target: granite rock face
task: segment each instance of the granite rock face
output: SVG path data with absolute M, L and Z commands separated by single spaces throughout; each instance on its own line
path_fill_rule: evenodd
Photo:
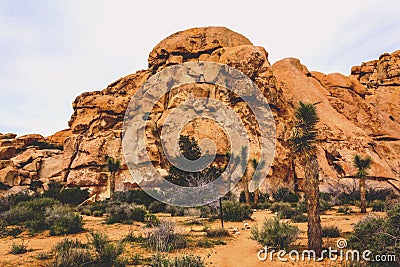
M 293 125 L 293 113 L 299 101 L 317 103 L 317 110 L 321 118 L 319 126 L 318 159 L 320 166 L 321 189 L 329 190 L 348 180 L 342 177 L 354 175 L 356 171 L 352 165 L 352 159 L 356 153 L 370 155 L 374 163 L 369 174 L 395 179 L 390 182 L 399 188 L 400 161 L 400 51 L 382 55 L 379 59 L 353 67 L 349 77 L 338 73 L 325 74 L 308 70 L 298 59 L 290 58 L 279 61 L 271 66 L 266 49 L 254 45 L 243 36 L 224 27 L 207 27 L 191 29 L 176 33 L 161 41 L 149 54 L 149 68 L 121 78 L 100 91 L 83 93 L 73 101 L 74 112 L 69 122 L 69 129 L 57 133 L 47 139 L 37 135 L 21 137 L 10 135 L 0 135 L 0 182 L 10 186 L 29 186 L 31 181 L 38 180 L 46 184 L 53 180 L 90 188 L 92 194 L 105 198 L 108 194 L 107 182 L 109 175 L 106 164 L 106 156 L 122 160 L 121 170 L 116 174 L 116 190 L 125 190 L 137 187 L 124 161 L 121 147 L 123 120 L 127 106 L 139 87 L 154 74 L 169 66 L 189 62 L 209 61 L 229 65 L 247 75 L 259 88 L 268 101 L 274 116 L 276 127 L 276 154 L 264 188 L 273 189 L 280 185 L 293 186 L 294 181 L 304 177 L 301 165 L 293 157 L 287 142 Z M 259 131 L 246 104 L 225 88 L 208 84 L 191 84 L 172 89 L 158 101 L 149 117 L 146 130 L 147 148 L 151 162 L 161 174 L 165 174 L 169 166 L 162 152 L 160 141 L 160 130 L 168 116 L 181 102 L 196 97 L 204 97 L 217 100 L 226 104 L 238 114 L 250 136 L 250 155 L 255 158 L 259 152 Z M 217 152 L 221 157 L 229 148 L 229 142 L 225 132 L 209 120 L 197 120 L 185 126 L 181 133 L 194 136 L 199 140 L 210 138 L 216 145 Z M 63 145 L 63 150 L 41 148 L 34 145 L 46 143 Z M 370 182 L 375 186 L 392 186 L 385 182 Z

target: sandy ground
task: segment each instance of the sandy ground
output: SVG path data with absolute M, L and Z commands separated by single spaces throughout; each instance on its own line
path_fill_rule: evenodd
M 256 241 L 250 239 L 250 230 L 242 230 L 243 226 L 242 222 L 235 223 L 229 222 L 225 222 L 225 229 L 240 228 L 240 234 L 223 239 L 228 243 L 225 245 L 218 245 L 211 248 L 191 248 L 179 251 L 172 254 L 180 254 L 184 253 L 196 255 L 200 255 L 206 258 L 207 266 L 228 267 L 279 266 L 341 266 L 340 263 L 326 260 L 323 262 L 280 262 L 275 258 L 274 262 L 268 261 L 260 261 L 257 256 L 257 252 L 262 248 Z M 66 237 L 62 236 L 50 236 L 47 231 L 32 237 L 25 232 L 16 238 L 9 237 L 0 239 L 0 266 L 45 266 L 46 262 L 35 258 L 38 253 L 49 252 L 59 242 Z M 116 224 L 110 225 L 104 224 L 104 218 L 97 218 L 89 216 L 84 216 L 85 230 L 92 230 L 107 234 L 111 240 L 119 240 L 131 232 L 139 234 L 143 231 L 143 224 L 137 223 L 132 225 Z M 350 215 L 342 215 L 335 212 L 337 211 L 329 211 L 321 216 L 322 226 L 337 226 L 341 229 L 342 237 L 347 237 L 352 230 L 354 224 L 361 220 L 365 216 L 358 213 L 354 213 Z M 166 215 L 158 215 L 158 217 L 170 219 L 176 221 L 180 231 L 190 234 L 193 237 L 203 234 L 191 230 L 198 230 L 204 226 L 188 225 L 183 222 L 190 220 L 190 217 L 173 217 L 171 218 Z M 8 253 L 13 242 L 21 243 L 22 241 L 27 242 L 29 251 L 25 254 L 19 255 L 15 255 Z M 271 218 L 276 216 L 267 210 L 265 211 L 258 211 L 253 214 L 252 220 L 248 222 L 250 226 L 257 223 L 261 224 L 264 218 Z M 139 246 L 127 244 L 127 256 L 133 256 L 136 252 L 145 257 L 150 257 L 152 253 Z M 294 245 L 305 248 L 307 241 L 306 233 L 307 227 L 307 223 L 295 223 L 301 231 L 300 237 Z M 87 242 L 87 233 L 81 233 L 67 236 L 72 239 L 77 238 L 83 242 Z M 213 228 L 220 228 L 220 222 L 216 221 L 211 223 L 206 222 L 206 226 Z M 334 247 L 337 240 L 324 240 L 325 244 Z M 373 213 L 377 215 L 383 215 L 383 213 Z M 353 207 L 354 212 L 359 208 Z

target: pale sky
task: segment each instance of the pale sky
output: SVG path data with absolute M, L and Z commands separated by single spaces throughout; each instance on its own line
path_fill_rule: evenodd
M 13 132 L 18 134 L 39 133 L 45 136 L 66 128 L 72 112 L 71 102 L 82 92 L 100 90 L 117 79 L 141 69 L 147 68 L 147 57 L 152 48 L 161 40 L 171 34 L 188 28 L 206 26 L 225 26 L 244 35 L 256 45 L 263 46 L 268 51 L 271 64 L 286 57 L 296 57 L 311 70 L 317 70 L 325 73 L 338 72 L 348 75 L 352 66 L 368 60 L 377 59 L 380 54 L 400 49 L 400 1 L 337 0 L 333 1 L 208 1 L 136 1 L 72 0 L 68 1 L 42 0 L 0 0 L 0 133 Z

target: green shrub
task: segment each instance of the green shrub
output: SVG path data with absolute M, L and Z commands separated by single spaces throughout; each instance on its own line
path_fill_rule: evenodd
M 400 218 L 400 204 L 392 209 L 387 211 L 386 217 L 379 217 L 369 216 L 364 219 L 355 225 L 354 230 L 348 240 L 348 247 L 360 251 L 371 250 L 373 255 L 395 255 L 399 260 L 400 256 L 400 246 L 398 242 L 398 238 L 400 235 L 400 226 L 399 222 Z M 378 263 L 368 262 L 369 265 L 374 266 L 399 266 L 394 262 L 388 262 L 386 265 L 381 262 Z
M 23 240 L 21 243 L 16 243 L 14 242 L 12 243 L 10 253 L 16 255 L 20 254 L 24 254 L 24 253 L 28 252 L 28 248 L 27 243 L 26 244 Z
M 125 260 L 120 257 L 124 250 L 123 242 L 120 242 L 116 245 L 112 243 L 109 239 L 107 235 L 99 233 L 91 232 L 89 238 L 89 244 L 93 247 L 96 254 L 95 259 L 96 265 L 103 266 L 126 266 Z
M 22 229 L 21 227 L 15 227 L 9 228 L 11 227 L 5 227 L 4 225 L 0 225 L 0 237 L 4 237 L 11 236 L 15 238 L 24 231 Z
M 291 219 L 296 213 L 296 211 L 289 205 L 290 206 L 284 205 L 283 204 L 280 208 L 280 210 L 278 212 L 278 217 L 281 219 Z
M 351 207 L 347 206 L 342 206 L 338 208 L 337 213 L 347 214 L 351 214 L 353 212 Z
M 67 267 L 88 266 L 93 266 L 94 259 L 91 254 L 89 249 L 87 247 L 77 240 L 71 240 L 67 238 L 58 243 L 53 249 L 55 253 L 55 258 L 53 262 L 51 262 L 49 266 L 56 267 Z
M 81 215 L 85 215 L 88 216 L 92 215 L 92 213 L 90 209 L 82 209 L 80 212 Z
M 277 190 L 277 191 L 273 193 L 273 199 L 278 202 L 284 202 L 295 203 L 299 201 L 300 200 L 300 196 L 288 188 L 286 187 L 282 187 Z
M 282 249 L 288 248 L 290 244 L 296 240 L 299 234 L 299 230 L 297 227 L 284 222 L 280 222 L 276 217 L 275 219 L 265 219 L 260 230 L 258 225 L 254 225 L 251 229 L 251 238 L 259 242 L 263 246 L 265 246 Z
M 0 197 L 0 213 L 9 210 L 13 206 L 15 206 L 20 202 L 31 200 L 36 197 L 38 196 L 36 195 L 31 195 L 26 191 L 24 191 L 16 194 L 12 194 L 6 197 Z
M 273 212 L 280 212 L 282 210 L 289 209 L 293 208 L 292 207 L 290 203 L 282 202 L 275 202 L 270 206 L 270 210 Z
M 199 240 L 197 243 L 197 247 L 206 248 L 210 248 L 214 247 L 214 245 L 210 240 L 206 239 L 202 240 Z
M 306 201 L 305 203 L 305 201 L 301 201 L 296 204 L 296 208 L 299 212 L 303 213 L 307 213 Z
M 90 205 L 84 206 L 84 208 L 86 208 L 90 209 L 92 213 L 97 210 L 102 212 L 102 214 L 106 213 L 107 209 L 109 205 L 110 204 L 106 201 L 97 201 Z
M 101 210 L 94 210 L 92 213 L 93 216 L 95 217 L 99 217 L 103 216 L 103 211 Z
M 320 200 L 323 200 L 327 202 L 331 202 L 332 200 L 332 195 L 333 197 L 332 193 L 324 192 L 320 192 Z
M 394 193 L 392 189 L 379 189 L 369 188 L 366 193 L 366 200 L 370 202 L 377 200 L 384 201 L 394 195 Z
M 146 226 L 148 227 L 152 227 L 157 226 L 160 222 L 158 218 L 157 219 L 156 215 L 152 214 L 146 214 L 145 217 Z
M 108 209 L 108 216 L 106 220 L 106 223 L 110 224 L 115 223 L 130 223 L 133 221 L 144 222 L 145 220 L 145 216 L 147 212 L 144 206 L 135 205 L 135 204 L 122 203 L 114 202 L 115 203 L 110 203 L 110 205 Z
M 34 257 L 35 259 L 40 260 L 48 260 L 52 258 L 53 258 L 53 256 L 51 252 L 41 252 L 37 253 Z
M 321 213 L 323 213 L 327 211 L 332 209 L 332 207 L 331 202 L 323 199 L 320 199 L 320 209 Z
M 152 257 L 151 262 L 151 266 L 154 267 L 204 267 L 205 265 L 204 260 L 199 256 L 187 255 L 183 255 L 170 259 L 165 255 L 159 254 L 157 254 Z
M 46 218 L 45 221 L 48 226 L 50 230 L 50 234 L 53 235 L 72 234 L 81 232 L 83 229 L 83 224 L 82 219 L 79 215 L 74 213 L 72 210 L 67 207 L 60 205 L 56 205 L 47 208 L 45 214 Z
M 200 207 L 199 206 L 200 215 L 199 213 L 200 218 L 213 218 L 217 216 L 219 216 L 219 211 L 217 207 L 209 205 L 205 205 Z
M 179 216 L 185 216 L 185 208 L 181 207 L 171 206 L 167 206 L 167 212 L 169 212 L 170 213 L 172 217 Z
M 291 218 L 292 222 L 297 223 L 303 223 L 308 221 L 308 219 L 306 215 L 302 213 L 298 212 L 294 214 Z
M 46 208 L 51 207 L 56 204 L 60 204 L 59 202 L 53 199 L 49 198 L 36 198 L 31 200 L 19 202 L 16 206 L 11 207 L 11 209 L 0 214 L 0 221 L 7 225 L 19 225 L 24 226 L 34 231 L 40 231 L 48 229 L 48 226 L 45 222 L 45 212 Z
M 372 203 L 372 211 L 377 212 L 383 212 L 385 209 L 385 202 L 380 200 L 374 200 Z
M 64 204 L 69 204 L 75 206 L 79 205 L 81 203 L 86 200 L 89 196 L 89 194 L 88 189 L 82 189 L 78 186 L 71 187 L 65 188 L 64 189 L 62 185 L 59 184 L 53 183 L 49 185 L 49 189 L 43 193 L 43 196 L 46 197 L 52 198 L 57 200 Z
M 268 202 L 260 203 L 259 203 L 257 208 L 260 210 L 262 210 L 269 209 L 272 204 L 271 202 L 267 201 Z
M 118 202 L 123 202 L 131 204 L 134 203 L 140 205 L 145 205 L 147 208 L 152 202 L 156 201 L 155 199 L 142 190 L 136 189 L 137 190 L 119 191 L 115 192 L 114 196 L 114 200 Z
M 230 235 L 228 230 L 227 230 L 223 228 L 219 228 L 215 229 L 207 229 L 206 233 L 208 237 L 213 237 L 211 238 L 220 237 L 225 237 Z
M 322 227 L 322 237 L 333 238 L 339 237 L 340 235 L 340 229 L 338 227 L 334 226 L 329 226 L 327 227 Z
M 152 202 L 149 206 L 149 208 L 148 208 L 151 213 L 153 213 L 166 212 L 167 206 L 165 203 L 159 201 L 156 201 Z
M 176 232 L 174 223 L 170 221 L 162 221 L 158 226 L 153 228 L 152 230 L 147 233 L 146 243 L 147 247 L 148 247 L 157 252 L 169 252 L 178 249 L 185 248 L 187 245 L 186 237 L 183 235 Z
M 224 220 L 233 222 L 242 221 L 246 219 L 250 219 L 251 215 L 252 215 L 253 211 L 250 206 L 237 202 L 231 201 L 225 201 L 222 203 L 223 215 Z

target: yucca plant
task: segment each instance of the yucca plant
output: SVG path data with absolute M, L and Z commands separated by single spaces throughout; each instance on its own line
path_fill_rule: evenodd
M 317 255 L 320 255 L 322 248 L 322 233 L 320 216 L 319 189 L 319 176 L 318 163 L 316 155 L 316 148 L 315 144 L 317 140 L 317 130 L 316 126 L 319 121 L 319 118 L 314 104 L 304 103 L 300 101 L 299 106 L 294 113 L 295 119 L 295 123 L 292 135 L 289 141 L 294 155 L 299 158 L 302 163 L 305 167 L 305 177 L 304 190 L 307 201 L 308 221 L 308 248 L 315 251 Z
M 358 169 L 356 176 L 359 180 L 360 200 L 360 205 L 361 213 L 366 213 L 366 177 L 368 174 L 367 170 L 371 167 L 372 163 L 372 161 L 371 157 L 367 156 L 364 159 L 361 155 L 357 154 L 354 157 L 353 165 Z
M 115 191 L 115 177 L 116 173 L 120 170 L 120 160 L 112 158 L 113 157 L 106 157 L 107 163 L 107 168 L 110 173 L 109 183 L 110 195 L 110 200 L 113 200 Z

